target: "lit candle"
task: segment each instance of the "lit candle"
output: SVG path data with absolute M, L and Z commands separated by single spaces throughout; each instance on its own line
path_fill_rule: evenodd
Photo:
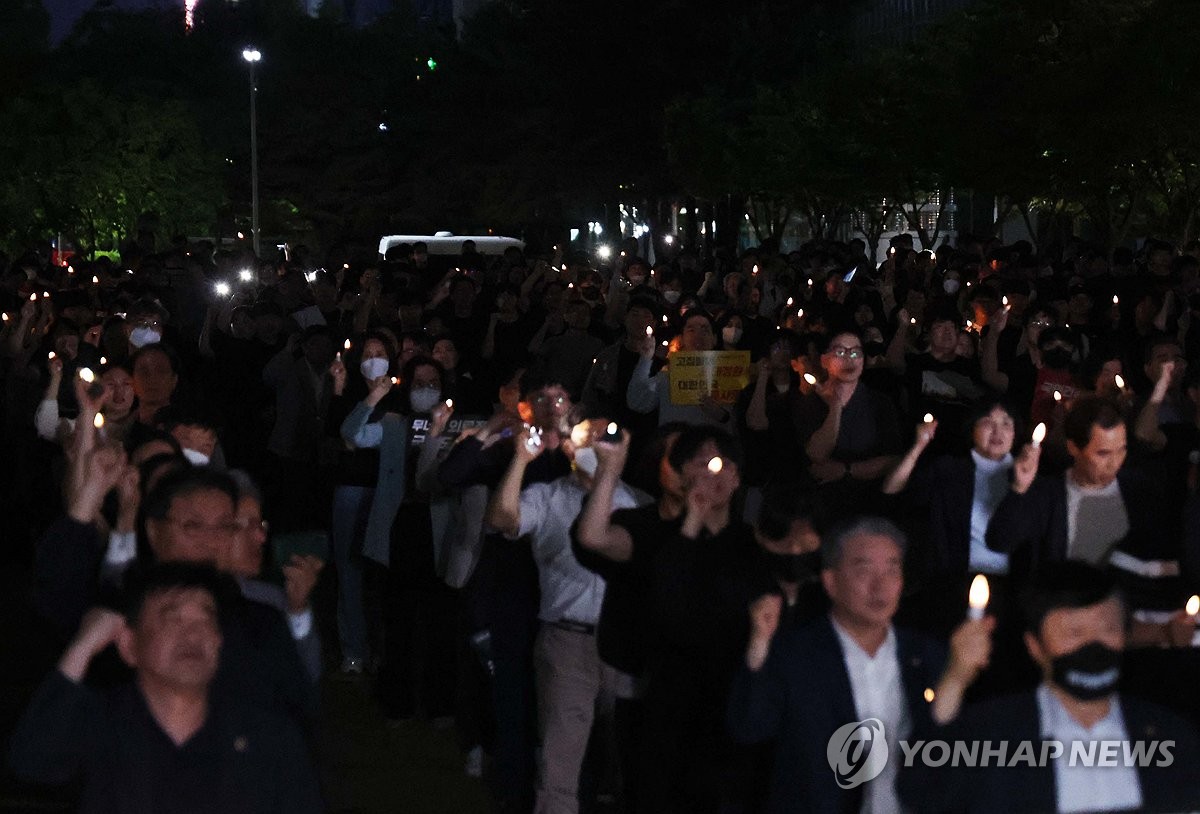
M 804 309 L 798 309 L 797 314 L 797 318 L 803 318 L 804 313 Z
M 1114 306 L 1120 305 L 1119 304 L 1119 297 L 1115 294 L 1112 298 L 1112 302 Z
M 399 383 L 399 379 L 396 377 L 391 377 L 391 382 L 393 385 L 397 385 Z
M 78 375 L 80 379 L 89 384 L 95 383 L 95 375 L 91 369 L 86 367 L 80 368 Z
M 92 282 L 95 286 L 99 284 L 99 280 L 98 276 L 94 276 L 93 275 Z
M 790 308 L 794 303 L 794 298 L 790 297 L 789 297 L 786 302 L 786 306 L 784 307 L 788 307 Z
M 666 324 L 670 321 L 669 320 L 668 316 L 664 314 L 662 317 L 662 321 L 665 325 Z
M 645 329 L 645 333 L 647 337 L 653 336 L 653 326 L 647 325 Z
M 617 435 L 619 430 L 618 424 L 615 422 L 610 422 L 607 427 L 606 431 L 608 435 L 613 436 Z
M 1125 388 L 1125 382 L 1123 378 L 1120 374 L 1114 374 L 1114 381 L 1119 390 L 1123 391 Z
M 100 359 L 100 362 L 101 366 L 105 366 L 107 363 L 107 359 L 103 355 Z
M 30 295 L 29 300 L 31 302 L 36 302 L 37 298 L 37 297 L 36 293 L 34 293 Z
M 756 275 L 759 273 L 759 269 L 758 265 L 753 265 L 752 268 L 752 275 Z
M 1062 402 L 1062 395 L 1060 391 L 1056 390 L 1053 393 L 1053 398 L 1056 403 Z
M 923 421 L 927 424 L 931 423 L 935 420 L 931 413 L 925 413 Z
M 2 316 L 2 321 L 6 323 L 10 320 L 8 313 L 4 313 L 0 316 Z
M 966 323 L 966 328 L 969 332 L 974 330 L 974 324 L 972 320 L 967 320 Z
M 932 703 L 935 699 L 935 692 L 933 688 L 926 688 L 923 695 L 924 699 L 927 703 Z
M 1009 300 L 1007 296 L 1003 296 L 1002 299 L 1002 305 L 1006 308 L 1010 307 L 1009 306 Z
M 55 352 L 52 351 L 48 353 L 48 360 L 50 361 L 54 360 L 56 356 Z
M 810 373 L 805 373 L 803 376 L 804 381 L 809 385 L 812 386 L 816 385 L 817 381 L 816 377 Z
M 983 618 L 990 598 L 990 590 L 987 578 L 983 574 L 979 574 L 974 577 L 970 587 L 968 600 L 969 606 L 968 618 L 973 621 L 977 621 Z
M 105 422 L 104 416 L 98 412 L 94 418 L 93 423 L 94 427 L 98 430 L 102 430 L 104 426 Z
M 1187 601 L 1185 608 L 1185 613 L 1194 620 L 1197 615 L 1200 615 L 1200 595 L 1192 595 Z
M 916 325 L 917 321 L 915 317 L 911 317 L 913 318 L 910 318 L 910 325 Z
M 719 456 L 714 457 L 708 462 L 707 467 L 710 473 L 717 474 L 721 472 L 723 468 L 723 459 Z
M 447 409 L 453 409 L 453 400 L 451 399 L 446 399 L 445 401 L 445 405 Z
M 1038 448 L 1045 438 L 1047 433 L 1047 428 L 1045 422 L 1037 424 L 1032 434 L 1032 443 L 1035 448 Z

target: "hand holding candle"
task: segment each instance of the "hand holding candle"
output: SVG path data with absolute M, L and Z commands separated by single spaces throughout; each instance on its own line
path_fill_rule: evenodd
M 1032 434 L 1032 444 L 1034 448 L 1040 448 L 1041 443 L 1044 441 L 1047 434 L 1047 429 L 1046 425 L 1043 421 L 1036 426 Z
M 720 456 L 716 456 L 711 458 L 707 465 L 708 471 L 713 474 L 719 474 L 723 468 L 723 461 Z

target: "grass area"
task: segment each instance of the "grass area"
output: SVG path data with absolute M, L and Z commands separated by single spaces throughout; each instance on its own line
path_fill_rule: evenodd
M 469 814 L 488 811 L 488 795 L 483 781 L 467 777 L 463 771 L 464 756 L 460 753 L 453 728 L 437 729 L 426 720 L 411 720 L 394 727 L 388 726 L 372 700 L 367 681 L 328 678 L 324 686 L 320 762 L 331 814 L 401 813 L 410 814 Z

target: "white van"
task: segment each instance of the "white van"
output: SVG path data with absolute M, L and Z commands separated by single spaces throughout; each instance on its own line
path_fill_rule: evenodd
M 384 258 L 391 247 L 402 244 L 414 244 L 422 241 L 428 246 L 428 255 L 451 255 L 456 256 L 462 254 L 462 243 L 469 240 L 474 242 L 476 250 L 481 254 L 487 256 L 498 256 L 503 254 L 505 250 L 511 247 L 523 249 L 525 245 L 523 241 L 515 238 L 489 235 L 479 236 L 459 236 L 447 231 L 440 231 L 432 235 L 392 235 L 381 237 L 379 245 L 379 256 Z

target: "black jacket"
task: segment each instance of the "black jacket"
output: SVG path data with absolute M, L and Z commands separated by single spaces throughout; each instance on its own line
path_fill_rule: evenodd
M 861 807 L 864 788 L 840 789 L 827 757 L 828 740 L 840 726 L 859 720 L 841 645 L 828 616 L 823 616 L 807 625 L 778 633 L 765 666 L 755 673 L 743 665 L 732 682 L 727 722 L 735 740 L 747 744 L 775 740 L 775 763 L 766 811 L 793 814 L 801 812 L 857 812 Z M 924 692 L 939 680 L 945 661 L 944 651 L 936 642 L 919 634 L 897 628 L 897 652 L 914 738 L 933 727 Z

